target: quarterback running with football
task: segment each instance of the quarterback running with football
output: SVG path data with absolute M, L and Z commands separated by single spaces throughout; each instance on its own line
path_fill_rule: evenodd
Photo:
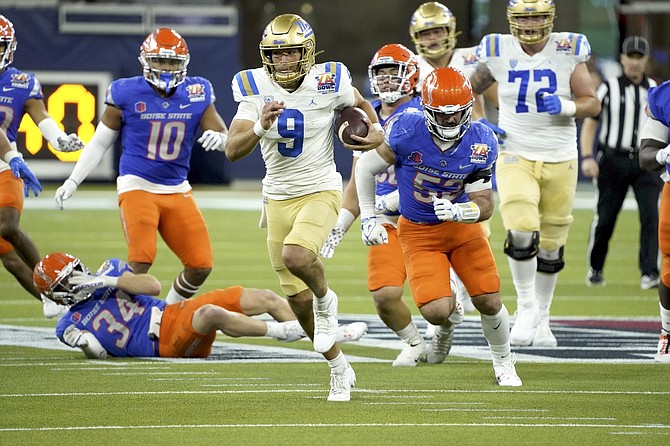
M 37 126 L 45 138 L 56 151 L 69 152 L 79 150 L 85 146 L 76 134 L 67 135 L 47 112 L 41 85 L 33 73 L 23 72 L 11 66 L 18 43 L 12 22 L 0 14 L 0 98 L 2 102 L 0 127 L 11 143 L 14 156 L 20 156 L 17 146 L 18 131 L 23 118 L 27 114 Z M 0 158 L 0 180 L 3 198 L 0 202 L 0 225 L 3 229 L 0 239 L 0 258 L 4 266 L 17 280 L 25 290 L 39 300 L 39 293 L 35 290 L 32 280 L 32 270 L 40 258 L 38 250 L 31 238 L 18 226 L 23 206 L 23 199 L 21 195 L 21 181 L 13 175 L 7 163 Z M 43 303 L 45 317 L 54 317 L 63 310 L 50 301 L 46 299 Z M 40 187 L 33 192 L 41 191 Z
M 337 326 L 337 295 L 328 286 L 323 263 L 318 254 L 336 220 L 342 197 L 342 179 L 335 166 L 333 135 L 335 109 L 358 105 L 368 116 L 368 137 L 356 139 L 362 144 L 348 148 L 370 149 L 382 143 L 383 133 L 373 108 L 352 85 L 349 70 L 340 62 L 315 63 L 316 41 L 313 29 L 304 19 L 294 14 L 281 14 L 271 21 L 265 29 L 259 46 L 263 67 L 239 72 L 232 81 L 233 97 L 240 104 L 231 125 L 225 152 L 229 160 L 236 161 L 250 154 L 259 143 L 267 174 L 263 180 L 263 210 L 267 220 L 267 243 L 271 264 L 279 278 L 280 284 L 302 326 L 313 340 L 314 350 L 324 355 L 331 368 L 331 389 L 328 401 L 350 401 L 350 388 L 355 382 L 355 374 L 336 343 L 335 330 Z
M 55 200 L 59 208 L 63 210 L 64 201 L 69 199 L 121 134 L 122 151 L 117 182 L 118 200 L 122 224 L 128 248 L 128 261 L 135 273 L 146 273 L 154 262 L 157 251 L 157 232 L 185 266 L 173 283 L 165 299 L 170 303 L 182 301 L 196 294 L 210 273 L 213 265 L 213 258 L 208 229 L 194 198 L 188 177 L 192 149 L 199 126 L 205 131 L 198 140 L 205 150 L 223 150 L 227 136 L 227 129 L 214 104 L 216 98 L 211 84 L 206 78 L 186 76 L 190 54 L 185 40 L 175 30 L 158 28 L 146 37 L 140 48 L 139 58 L 144 75 L 116 80 L 109 86 L 106 97 L 106 107 L 94 135 L 84 149 L 70 176 L 56 192 Z
M 521 386 L 522 382 L 516 373 L 509 340 L 509 316 L 499 294 L 500 281 L 494 257 L 480 222 L 492 215 L 494 204 L 490 173 L 498 152 L 497 137 L 487 125 L 470 121 L 474 98 L 467 76 L 455 68 L 437 68 L 426 78 L 422 90 L 422 113 L 403 113 L 394 115 L 386 124 L 386 142 L 375 150 L 361 155 L 356 168 L 356 181 L 361 213 L 362 235 L 364 243 L 369 246 L 389 243 L 388 231 L 375 212 L 375 176 L 394 164 L 400 198 L 397 230 L 406 265 L 408 280 L 414 301 L 425 319 L 437 327 L 430 355 L 439 355 L 440 363 L 448 356 L 453 340 L 454 326 L 450 319 L 455 303 L 450 281 L 450 267 L 459 275 L 481 316 L 482 330 L 490 346 L 495 376 L 499 386 Z
M 506 133 L 505 142 L 496 165 L 497 184 L 500 201 L 500 212 L 507 235 L 504 245 L 517 295 L 516 319 L 511 332 L 512 345 L 552 347 L 558 344 L 549 326 L 550 307 L 553 299 L 559 272 L 564 268 L 564 249 L 572 220 L 572 210 L 579 169 L 575 118 L 595 116 L 600 112 L 600 104 L 586 64 L 590 57 L 590 46 L 585 35 L 566 32 L 552 32 L 555 10 L 553 0 L 509 0 L 507 14 L 511 34 L 491 34 L 483 38 L 478 49 L 479 64 L 471 77 L 473 90 L 479 95 L 494 83 L 498 82 L 499 125 Z M 482 102 L 477 100 L 474 116 L 480 117 L 484 115 Z

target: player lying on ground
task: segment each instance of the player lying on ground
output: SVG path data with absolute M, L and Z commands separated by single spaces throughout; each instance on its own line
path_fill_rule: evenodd
M 88 358 L 103 359 L 108 355 L 119 357 L 182 357 L 201 358 L 209 355 L 218 330 L 231 337 L 250 336 L 265 336 L 287 342 L 295 341 L 307 336 L 300 326 L 286 301 L 272 291 L 247 288 L 236 286 L 211 291 L 191 300 L 174 304 L 152 297 L 161 294 L 161 283 L 150 274 L 134 274 L 126 263 L 118 259 L 110 259 L 104 262 L 96 273 L 92 274 L 79 259 L 69 254 L 56 252 L 45 256 L 35 267 L 33 279 L 36 287 L 42 295 L 60 304 L 68 306 L 69 310 L 59 321 L 56 327 L 57 337 L 68 346 L 80 348 Z M 338 342 L 355 341 L 367 331 L 366 323 L 359 322 L 339 327 Z M 269 313 L 278 322 L 266 322 L 249 316 Z

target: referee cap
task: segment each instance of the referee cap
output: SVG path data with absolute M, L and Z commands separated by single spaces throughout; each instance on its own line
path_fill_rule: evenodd
M 638 53 L 644 56 L 649 54 L 649 44 L 647 40 L 643 37 L 639 36 L 628 36 L 624 41 L 622 45 L 622 53 L 627 55 L 633 53 Z

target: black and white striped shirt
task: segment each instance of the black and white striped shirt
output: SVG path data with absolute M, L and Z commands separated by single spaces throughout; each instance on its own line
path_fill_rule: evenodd
M 648 89 L 657 85 L 655 81 L 645 76 L 640 85 L 633 84 L 625 75 L 615 78 L 611 78 L 602 83 L 597 90 L 597 95 L 601 102 L 602 108 L 600 116 L 600 123 L 599 142 L 601 146 L 605 146 L 617 151 L 626 152 L 637 152 L 640 145 L 639 131 L 647 118 L 645 112 Z

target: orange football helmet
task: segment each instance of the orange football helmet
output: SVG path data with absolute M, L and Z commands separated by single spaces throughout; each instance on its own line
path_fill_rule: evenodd
M 417 53 L 432 59 L 439 58 L 456 47 L 457 36 L 461 33 L 456 32 L 456 18 L 448 8 L 439 2 L 426 2 L 419 6 L 413 14 L 410 20 L 409 33 L 412 40 L 415 46 Z M 431 45 L 421 41 L 420 36 L 420 32 L 437 28 L 443 28 L 445 33 L 444 37 L 436 48 L 430 48 Z
M 419 79 L 419 65 L 415 54 L 410 50 L 401 44 L 387 44 L 378 50 L 373 57 L 368 68 L 368 74 L 372 93 L 380 97 L 383 102 L 391 104 L 394 103 L 404 96 L 413 94 Z M 397 74 L 377 74 L 380 69 L 390 67 L 397 68 Z
M 12 22 L 2 15 L 0 15 L 0 44 L 4 44 L 4 49 L 0 61 L 0 70 L 2 70 L 13 62 L 14 53 L 17 46 L 17 42 L 14 29 Z
M 54 252 L 42 258 L 39 263 L 35 266 L 33 273 L 33 281 L 36 288 L 41 295 L 52 300 L 58 304 L 70 306 L 89 298 L 91 294 L 86 292 L 72 292 L 72 287 L 69 283 L 69 279 L 74 271 L 78 271 L 90 274 L 89 270 L 83 265 L 79 259 L 67 253 L 59 252 Z
M 460 139 L 470 126 L 474 97 L 469 79 L 460 70 L 450 67 L 436 69 L 427 76 L 422 87 L 422 105 L 427 127 L 432 134 L 443 141 L 456 141 Z
M 143 73 L 146 80 L 160 90 L 167 92 L 184 82 L 187 72 L 187 67 L 190 60 L 190 55 L 186 42 L 176 31 L 166 28 L 158 28 L 147 36 L 140 48 L 139 60 L 143 68 Z

